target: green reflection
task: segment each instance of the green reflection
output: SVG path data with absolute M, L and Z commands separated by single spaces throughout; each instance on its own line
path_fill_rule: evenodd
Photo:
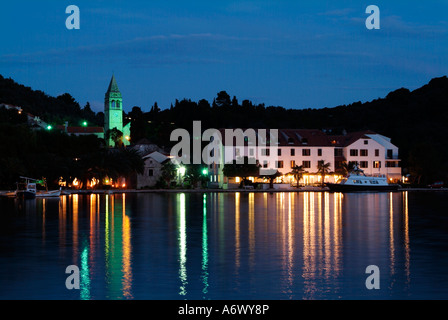
M 106 227 L 105 225 L 106 233 L 105 240 L 106 280 L 110 298 L 114 299 L 121 298 L 122 284 L 122 261 L 123 257 L 122 246 L 122 235 L 123 219 L 120 213 L 120 202 L 115 203 L 115 195 L 110 195 L 110 206 L 106 208 Z M 108 203 L 108 198 L 106 198 L 106 203 Z M 117 209 L 118 214 L 116 214 L 115 209 Z
M 89 300 L 90 298 L 90 281 L 89 272 L 88 257 L 89 255 L 88 246 L 86 245 L 83 250 L 81 254 L 81 267 L 80 274 L 81 272 L 80 296 L 81 300 Z
M 204 287 L 203 288 L 203 293 L 205 296 L 208 292 L 208 286 L 209 288 L 208 279 L 208 247 L 207 214 L 207 198 L 206 194 L 203 194 L 203 226 L 202 231 L 203 229 L 202 238 L 202 278 Z

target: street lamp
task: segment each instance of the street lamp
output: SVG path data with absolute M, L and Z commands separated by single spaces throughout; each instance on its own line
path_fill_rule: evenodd
M 185 175 L 186 169 L 185 167 L 181 166 L 178 170 L 180 175 L 183 176 Z

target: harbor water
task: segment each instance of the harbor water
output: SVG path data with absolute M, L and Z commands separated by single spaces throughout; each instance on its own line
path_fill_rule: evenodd
M 113 299 L 172 300 L 185 299 L 204 300 L 271 299 L 276 300 L 331 299 L 448 299 L 448 214 L 446 208 L 448 193 L 440 192 L 333 193 L 327 192 L 252 192 L 218 193 L 118 193 L 114 194 L 66 195 L 53 199 L 18 200 L 0 197 L 0 299 L 63 299 L 76 300 Z M 76 273 L 70 273 L 69 265 L 79 269 L 79 288 L 70 289 L 67 285 Z M 372 273 L 368 266 L 375 266 L 377 271 Z M 374 282 L 377 287 L 372 289 L 368 284 Z

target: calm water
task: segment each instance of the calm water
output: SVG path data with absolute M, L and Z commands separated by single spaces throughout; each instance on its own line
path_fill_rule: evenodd
M 343 194 L 339 193 L 287 193 L 164 193 L 64 196 L 59 199 L 38 199 L 19 202 L 11 199 L 0 199 L 0 299 L 283 299 L 448 299 L 448 214 L 446 208 L 448 192 L 416 192 Z M 74 264 L 80 268 L 80 290 L 67 290 L 65 268 Z M 380 290 L 368 290 L 365 285 L 368 265 L 377 265 L 380 271 Z

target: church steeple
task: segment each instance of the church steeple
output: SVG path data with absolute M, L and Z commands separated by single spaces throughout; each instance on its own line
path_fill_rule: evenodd
M 104 120 L 105 122 L 104 127 L 105 133 L 115 128 L 123 133 L 123 121 L 122 96 L 120 92 L 114 75 L 112 75 L 109 86 L 105 95 L 104 112 L 105 115 Z M 114 145 L 113 141 L 109 138 L 108 143 L 109 147 Z
M 112 92 L 119 93 L 120 93 L 114 74 L 113 73 L 111 80 L 106 94 L 108 94 Z

